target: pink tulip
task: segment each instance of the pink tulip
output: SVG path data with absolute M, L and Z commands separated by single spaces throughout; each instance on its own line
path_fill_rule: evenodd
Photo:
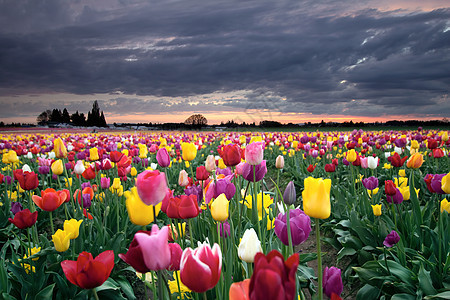
M 264 143 L 258 142 L 253 142 L 246 147 L 245 152 L 245 158 L 247 163 L 251 165 L 258 165 L 262 162 L 263 158 Z
M 170 164 L 170 157 L 166 148 L 161 148 L 157 151 L 156 158 L 158 163 L 161 167 L 165 168 L 169 166 Z
M 165 175 L 162 171 L 161 173 L 157 170 L 153 171 L 147 170 L 138 175 L 136 181 L 136 185 L 139 197 L 147 205 L 156 205 L 162 201 L 166 195 L 167 189 L 168 189 Z
M 190 289 L 198 293 L 202 293 L 212 288 L 217 284 L 220 277 L 222 264 L 222 255 L 221 250 L 218 244 L 214 244 L 212 250 L 209 244 L 204 243 L 194 250 L 190 248 L 186 248 L 182 254 L 180 266 L 180 277 L 182 282 Z
M 180 186 L 185 187 L 189 184 L 189 179 L 188 174 L 185 170 L 181 170 L 179 174 L 179 178 L 178 183 Z
M 164 226 L 160 231 L 156 224 L 154 224 L 151 231 L 150 235 L 140 232 L 135 233 L 135 237 L 141 249 L 144 262 L 146 266 L 149 270 L 161 270 L 165 269 L 170 265 L 171 261 L 171 252 L 168 241 L 169 231 L 169 226 Z
M 171 253 L 171 261 L 169 267 L 168 265 L 168 270 L 172 271 L 176 271 L 180 270 L 180 262 L 183 251 L 180 245 L 176 243 L 169 243 L 169 245 Z

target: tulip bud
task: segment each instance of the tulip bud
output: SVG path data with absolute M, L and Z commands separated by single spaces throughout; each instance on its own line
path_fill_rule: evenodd
M 280 155 L 276 158 L 276 160 L 275 165 L 277 169 L 283 169 L 284 167 L 285 162 L 284 161 L 284 156 Z
M 85 168 L 82 160 L 78 160 L 75 165 L 74 168 L 74 170 L 75 174 L 80 175 L 85 171 Z
M 179 178 L 178 182 L 180 186 L 186 187 L 189 183 L 189 178 L 187 172 L 185 170 L 181 170 L 179 174 Z
M 222 193 L 215 199 L 211 205 L 211 214 L 214 220 L 221 222 L 222 222 L 228 219 L 229 213 L 228 211 L 229 207 L 229 202 L 225 195 L 225 194 Z
M 51 165 L 51 169 L 53 173 L 57 175 L 61 175 L 63 172 L 64 171 L 63 164 L 62 160 L 57 160 Z
M 293 181 L 290 181 L 287 186 L 284 192 L 283 196 L 283 200 L 287 205 L 291 205 L 295 203 L 296 199 L 296 193 L 295 186 Z
M 244 261 L 248 263 L 253 263 L 254 261 L 255 255 L 260 252 L 262 252 L 261 244 L 255 231 L 253 228 L 250 228 L 245 231 L 238 248 L 238 256 Z
M 208 155 L 208 156 L 205 162 L 205 167 L 207 171 L 211 173 L 212 172 L 216 169 L 215 159 L 214 155 Z

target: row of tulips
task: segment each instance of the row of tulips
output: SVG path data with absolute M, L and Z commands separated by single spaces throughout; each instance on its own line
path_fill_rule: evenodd
M 180 133 L 68 135 L 49 137 L 43 135 L 2 137 L 2 185 L 1 212 L 5 217 L 1 225 L 0 293 L 16 298 L 78 298 L 82 297 L 137 298 L 131 286 L 136 286 L 136 280 L 130 280 L 129 265 L 139 273 L 147 294 L 149 288 L 154 298 L 269 299 L 305 299 L 310 297 L 339 299 L 343 291 L 343 283 L 352 284 L 359 281 L 357 296 L 377 299 L 382 295 L 399 297 L 445 295 L 449 280 L 449 203 L 441 195 L 450 193 L 448 131 L 426 131 L 420 130 L 409 132 L 366 132 L 362 131 L 317 133 Z M 325 241 L 338 249 L 338 261 L 347 256 L 352 261 L 342 270 L 333 265 L 322 268 L 321 243 Z M 314 220 L 317 253 L 303 253 L 301 244 L 309 238 Z M 307 264 L 317 259 L 317 274 Z M 63 224 L 63 229 L 55 230 L 55 225 Z M 384 184 L 384 192 L 380 191 L 380 182 Z

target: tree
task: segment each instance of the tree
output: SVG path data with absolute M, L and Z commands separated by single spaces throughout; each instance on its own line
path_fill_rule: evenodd
M 63 109 L 62 118 L 62 122 L 67 124 L 70 123 L 70 117 L 69 113 L 66 108 Z
M 50 120 L 51 112 L 52 114 L 51 110 L 47 110 L 43 112 L 36 118 L 37 123 L 42 126 L 48 124 L 48 123 Z
M 62 114 L 61 110 L 57 109 L 53 109 L 53 110 L 51 114 L 50 119 L 49 121 L 57 123 L 62 123 Z
M 203 115 L 199 114 L 196 114 L 192 115 L 184 121 L 185 125 L 189 125 L 193 127 L 194 128 L 200 128 L 207 125 L 207 120 Z
M 76 113 L 72 114 L 71 117 L 72 123 L 76 126 L 86 126 L 86 119 L 84 113 L 79 114 L 79 113 L 77 110 Z
M 106 127 L 107 125 L 103 112 L 102 110 L 101 112 L 97 100 L 95 100 L 93 104 L 93 108 L 89 113 L 88 111 L 87 125 L 89 126 Z

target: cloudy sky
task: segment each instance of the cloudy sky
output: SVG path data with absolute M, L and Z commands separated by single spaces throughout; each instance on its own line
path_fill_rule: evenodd
M 67 108 L 70 113 L 90 111 L 94 100 L 98 100 L 108 122 L 181 122 L 193 113 L 202 113 L 212 124 L 233 119 L 238 122 L 247 121 L 275 120 L 285 122 L 325 121 L 411 119 L 440 119 L 450 116 L 450 3 L 446 0 L 415 1 L 379 0 L 372 1 L 356 0 L 235 1 L 195 0 L 82 0 L 72 1 L 50 0 L 0 0 L 0 120 L 6 122 L 35 122 L 37 115 L 46 109 Z

